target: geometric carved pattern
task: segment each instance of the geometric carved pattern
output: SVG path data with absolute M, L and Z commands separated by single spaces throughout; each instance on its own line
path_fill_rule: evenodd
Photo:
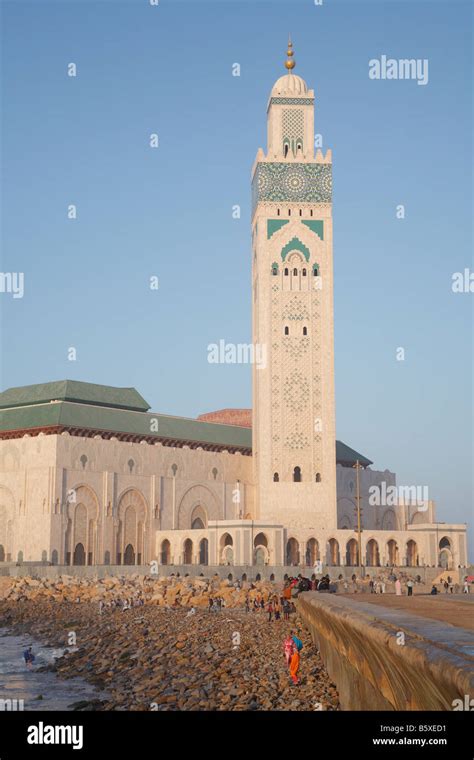
M 279 202 L 286 201 L 293 202 L 330 203 L 332 196 L 332 164 L 324 164 L 284 163 L 277 162 L 265 163 L 261 162 L 257 164 L 252 185 L 253 209 L 258 202 L 265 201 Z
M 304 131 L 304 115 L 302 109 L 283 109 L 282 116 L 282 132 L 283 138 L 296 139 L 302 139 Z
M 308 438 L 301 432 L 297 431 L 287 436 L 285 440 L 285 448 L 294 449 L 299 449 L 301 450 L 307 447 L 309 444 Z
M 296 295 L 289 302 L 285 304 L 283 311 L 283 320 L 309 320 L 309 315 L 308 310 L 305 303 L 300 300 Z
M 308 406 L 309 400 L 309 384 L 302 372 L 295 370 L 285 380 L 283 388 L 283 397 L 286 405 L 292 412 L 301 412 Z
M 292 359 L 296 359 L 305 353 L 306 353 L 309 347 L 309 340 L 308 336 L 303 336 L 299 338 L 295 338 L 288 336 L 283 336 L 283 346 L 287 354 L 289 354 Z
M 270 100 L 270 105 L 296 105 L 300 106 L 305 105 L 314 105 L 314 98 L 299 98 L 277 97 L 272 97 Z

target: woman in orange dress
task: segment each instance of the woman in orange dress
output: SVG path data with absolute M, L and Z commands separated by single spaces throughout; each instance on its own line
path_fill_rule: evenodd
M 292 654 L 290 662 L 290 674 L 292 681 L 296 686 L 299 682 L 297 675 L 299 669 L 300 661 L 300 656 L 298 651 L 296 647 L 295 647 Z

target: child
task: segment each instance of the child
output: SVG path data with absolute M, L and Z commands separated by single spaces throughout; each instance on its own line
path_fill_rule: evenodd
M 284 641 L 284 654 L 287 667 L 290 667 L 291 660 L 293 652 L 295 648 L 294 642 L 291 633 L 287 635 Z
M 31 646 L 25 650 L 23 655 L 25 661 L 26 667 L 30 669 L 35 659 L 35 655 L 32 652 L 32 648 Z

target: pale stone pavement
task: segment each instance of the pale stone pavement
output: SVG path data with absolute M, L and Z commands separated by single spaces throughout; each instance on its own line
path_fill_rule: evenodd
M 418 616 L 435 620 L 446 623 L 469 630 L 474 632 L 474 594 L 440 594 L 433 596 L 426 594 L 415 593 L 412 597 L 404 596 L 397 596 L 393 593 L 383 594 L 343 594 L 352 600 L 381 606 L 392 609 L 398 609 Z

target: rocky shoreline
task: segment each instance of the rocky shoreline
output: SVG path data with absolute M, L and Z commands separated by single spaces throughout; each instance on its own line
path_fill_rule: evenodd
M 79 705 L 75 709 L 159 711 L 178 710 L 335 710 L 340 708 L 336 688 L 329 678 L 310 636 L 296 614 L 288 621 L 269 621 L 266 612 L 244 612 L 245 597 L 266 599 L 282 589 L 275 584 L 262 582 L 237 588 L 227 581 L 201 579 L 109 578 L 99 581 L 64 578 L 54 582 L 24 578 L 12 580 L 4 591 L 0 605 L 0 624 L 15 633 L 26 633 L 46 644 L 63 647 L 75 646 L 51 667 L 59 678 L 81 677 L 98 687 L 97 700 Z M 303 640 L 299 686 L 292 685 L 283 657 L 283 639 L 291 629 Z M 208 612 L 209 596 L 224 599 L 225 606 L 215 612 Z M 116 607 L 117 599 L 130 601 L 130 608 Z

